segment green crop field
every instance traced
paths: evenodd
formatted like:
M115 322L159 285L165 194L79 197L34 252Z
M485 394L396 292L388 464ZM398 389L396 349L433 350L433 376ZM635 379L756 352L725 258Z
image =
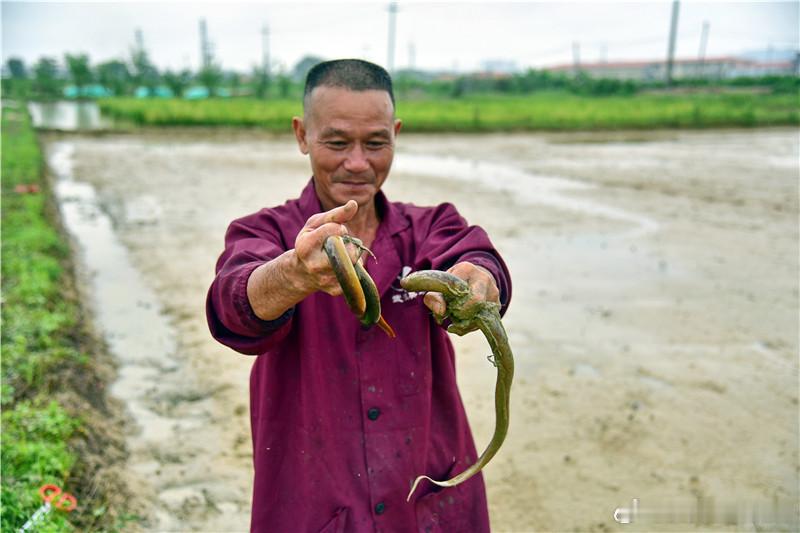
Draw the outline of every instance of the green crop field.
M400 100L397 104L397 116L403 120L405 132L441 132L548 131L775 126L800 124L800 98L797 93L782 94L722 93L687 94L643 94L630 96L589 97L560 92L546 92L528 96L485 95L453 99ZM152 126L220 126L253 127L282 132L289 132L291 118L303 112L298 100L214 99L196 101L176 100L151 100L115 98L101 100L99 104L103 113L122 122Z

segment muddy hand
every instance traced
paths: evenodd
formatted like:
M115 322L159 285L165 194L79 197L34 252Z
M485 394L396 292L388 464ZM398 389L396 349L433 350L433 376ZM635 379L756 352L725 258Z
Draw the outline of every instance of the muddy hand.
M347 303L352 312L357 316L362 324L370 326L377 323L380 328L391 338L395 338L395 333L381 315L380 300L379 294L374 282L362 265L360 257L363 252L372 253L355 237L332 235L326 239L323 247ZM345 243L349 243L353 245L359 250L357 259L354 263L348 254Z
M472 296L461 307L470 306L481 301L500 303L499 298L500 294L493 276L489 271L484 268L468 262L460 262L446 271L467 282ZM439 324L447 314L447 304L442 294L437 292L428 292L423 299L424 303L433 313ZM465 331L454 329L451 332L461 335L477 329L477 324L473 324Z
M477 328L481 330L489 343L493 354L493 363L497 368L498 373L495 391L495 401L496 423L494 433L490 442L475 464L449 480L439 481L423 475L416 478L408 495L407 502L411 498L420 481L426 479L439 486L450 487L460 484L479 472L492 458L498 451L507 434L509 422L509 401L514 369L513 355L499 314L500 304L490 301L476 301L468 283L456 276L446 272L428 270L413 273L401 280L401 286L408 291L419 292L426 291L440 293L446 304L446 316L452 320L447 330L462 335Z

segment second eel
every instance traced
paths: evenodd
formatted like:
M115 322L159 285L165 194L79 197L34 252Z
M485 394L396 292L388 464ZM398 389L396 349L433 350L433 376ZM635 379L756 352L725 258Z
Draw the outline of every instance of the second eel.
M439 486L450 487L460 484L478 473L494 456L501 446L507 434L509 423L509 399L514 370L513 356L499 312L501 306L490 301L470 302L471 294L467 283L454 275L440 271L429 270L412 273L401 280L401 286L407 290L417 292L437 292L442 294L447 305L447 316L452 320L448 331L462 336L476 328L480 329L489 343L493 354L490 360L498 370L495 392L495 403L496 423L494 433L488 446L475 463L459 474L448 480L438 481L424 475L417 477L408 495L408 502L421 480L426 479ZM436 316L438 322L445 318Z

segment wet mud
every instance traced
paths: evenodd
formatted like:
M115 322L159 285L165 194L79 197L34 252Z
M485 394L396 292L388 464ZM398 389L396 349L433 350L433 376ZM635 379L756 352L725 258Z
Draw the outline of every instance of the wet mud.
M384 190L391 199L429 205L449 200L470 222L485 227L510 266L514 285L513 302L504 321L517 360L509 434L502 449L485 470L493 529L500 531L632 531L656 528L614 522L614 511L637 498L642 512L676 504L687 509L707 501L742 506L798 500L798 146L796 129L594 134L400 135L395 166ZM148 517L144 527L158 530L243 531L248 529L252 470L248 414L248 372L253 360L220 346L210 338L204 319L204 298L229 220L298 195L310 173L292 138L238 130L174 131L103 137L46 136L48 159L60 181L59 198L76 240L99 323L120 363L119 378L111 390L129 406L130 482L139 489ZM474 334L454 339L459 361L459 382L479 449L487 443L494 425L493 391L495 375L483 337ZM719 515L701 526L669 524L666 530L736 530Z

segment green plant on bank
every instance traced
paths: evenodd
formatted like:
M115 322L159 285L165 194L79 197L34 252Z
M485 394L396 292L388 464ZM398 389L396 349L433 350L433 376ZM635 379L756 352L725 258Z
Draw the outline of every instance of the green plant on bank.
M800 124L800 100L796 91L788 94L744 94L734 93L676 94L643 94L624 96L590 97L561 92L544 92L526 96L476 95L458 98L398 100L396 113L404 122L404 132L436 132L547 131L774 126ZM120 121L149 126L213 126L254 127L279 132L288 132L291 118L302 113L301 104L295 100L260 100L250 99L190 101L182 100L148 100L112 98L98 101L102 112Z
M92 409L76 407L87 390L77 392L75 382L83 382L86 389L94 388L98 385L83 343L79 306L74 295L66 293L71 286L68 265L69 248L54 224L49 193L42 172L42 157L24 105L10 107L4 101L2 113L2 374L2 444L2 512L0 522L3 531L17 531L42 504L38 489L42 484L53 483L78 497L78 509L72 513L52 512L37 525L36 531L69 531L116 527L103 517L105 502L96 486L86 487L86 478L93 475L76 451L75 444L98 436L84 418ZM37 185L40 192L16 192L15 187Z
M14 186L33 183L41 186L41 157L35 137L23 109L3 109L2 118L2 356L2 531L18 529L42 503L37 491L43 483L64 484L76 458L67 448L67 442L80 424L79 420L68 415L59 404L48 398L50 377L66 359L80 359L80 354L59 338L58 332L67 333L74 322L70 311L58 297L58 280L64 273L59 261L69 252L45 217L45 196L41 194L17 194ZM62 514L56 512L49 521L58 531L70 531L71 527Z

